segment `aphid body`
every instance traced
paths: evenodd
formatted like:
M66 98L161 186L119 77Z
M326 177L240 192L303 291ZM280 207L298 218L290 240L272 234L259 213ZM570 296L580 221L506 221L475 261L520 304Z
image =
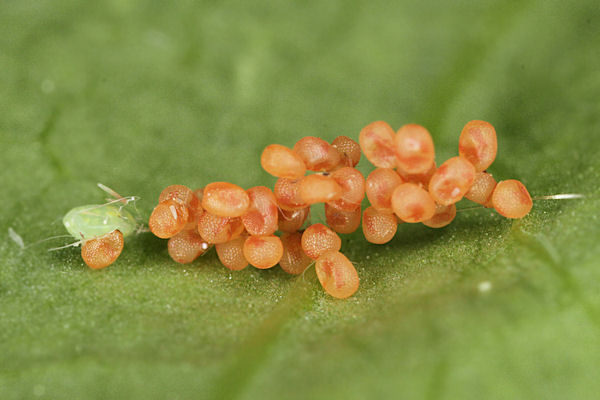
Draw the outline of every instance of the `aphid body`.
M74 208L69 211L63 218L63 223L69 234L78 240L87 240L97 238L108 234L118 229L124 237L131 235L136 230L137 224L136 220L132 214L121 205L113 204L105 204L103 205L87 205Z

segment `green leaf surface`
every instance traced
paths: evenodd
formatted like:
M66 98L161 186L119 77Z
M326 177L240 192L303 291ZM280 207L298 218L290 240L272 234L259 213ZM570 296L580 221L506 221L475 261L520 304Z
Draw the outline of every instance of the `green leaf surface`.
M0 3L0 341L0 398L123 398L358 399L389 398L434 399L597 398L600 388L600 249L599 202L600 157L600 10L597 1L436 2L338 1L272 2L15 1ZM461 212L451 226L438 230L404 223L392 243L381 246L367 244L359 232L344 237L342 251L356 264L362 283L356 295L342 302L324 294L312 271L297 279L276 268L264 271L248 268L235 274L220 266L214 251L190 265L177 265L167 257L166 242L146 233L128 239L119 261L103 271L92 271L84 265L76 248L47 253L59 240L21 249L7 235L10 227L28 244L65 232L60 220L71 207L101 202L104 197L94 185L100 181L121 193L142 197L136 206L148 216L162 187L177 183L197 187L222 179L247 187L275 183L258 165L261 149L272 142L290 146L303 135L317 135L329 140L341 134L356 138L363 125L383 119L396 128L408 122L422 123L433 133L439 162L456 154L460 128L472 118L491 121L499 134L499 154L490 171L499 179L522 179L534 196L561 193L584 193L583 200L536 201L532 213L521 221L507 220L486 209ZM364 158L359 169L367 174L372 168Z

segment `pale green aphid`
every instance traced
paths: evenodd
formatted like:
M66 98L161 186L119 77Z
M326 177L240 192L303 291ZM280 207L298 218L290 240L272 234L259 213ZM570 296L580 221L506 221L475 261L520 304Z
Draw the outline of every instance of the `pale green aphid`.
M78 240L87 240L103 236L115 230L119 230L125 237L130 235L136 231L138 224L134 216L121 205L113 204L109 204L99 205L89 205L77 207L70 210L63 218L63 223L69 234Z
M98 238L108 234L118 229L124 237L129 236L140 228L138 220L124 207L138 199L135 196L123 197L112 189L98 182L97 186L114 198L107 203L99 205L92 205L80 206L72 209L63 217L63 224L71 236L78 240L78 242L62 247L69 247L94 238Z
M136 196L123 197L112 189L98 182L97 186L110 195L113 199L107 199L108 203L97 205L89 205L77 207L70 210L63 218L63 223L69 234L77 240L76 242L62 246L49 249L47 251L53 251L78 246L90 239L100 238L116 230L120 231L125 238L133 233L140 233L148 230L143 225L139 223L139 214L134 206L134 209L138 218L125 208L130 203L140 199ZM26 246L21 236L17 234L12 227L9 227L8 232L10 238L22 249L24 249L46 241L65 237L66 235L60 235L46 238Z

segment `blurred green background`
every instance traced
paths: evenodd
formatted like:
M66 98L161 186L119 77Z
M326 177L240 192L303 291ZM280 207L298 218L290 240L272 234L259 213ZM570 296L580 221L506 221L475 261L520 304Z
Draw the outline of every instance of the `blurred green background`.
M393 398L432 399L597 398L600 388L597 371L600 360L600 228L598 224L600 163L600 8L597 1L385 1L215 1L3 1L0 5L0 398L147 398L338 399ZM589 195L583 200L536 202L532 213L522 221L505 220L487 209L461 213L452 225L439 231L404 223L394 241L382 247L366 243L359 232L344 237L342 249L356 265L362 281L358 293L346 302L325 296L313 273L300 280L279 270L231 272L220 266L214 251L191 265L176 265L167 256L166 243L146 233L129 239L119 261L104 271L92 271L83 264L77 248L48 253L60 240L21 250L7 237L10 226L28 243L65 232L60 219L71 207L104 201L95 184L101 182L124 194L142 196L137 208L147 217L163 187L177 183L197 187L219 179L247 187L275 183L258 165L261 149L272 142L292 146L301 136L314 135L330 140L341 133L356 139L361 128L374 120L386 120L395 128L412 121L429 127L436 142L438 162L456 154L459 131L470 119L485 119L497 127L500 154L490 170L499 179L520 178L534 195L574 192ZM359 165L365 175L372 168L364 158Z

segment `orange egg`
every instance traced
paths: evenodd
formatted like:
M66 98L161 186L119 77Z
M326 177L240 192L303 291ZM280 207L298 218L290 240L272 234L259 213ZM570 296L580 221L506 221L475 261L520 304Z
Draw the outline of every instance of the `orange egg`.
M251 266L261 269L267 269L273 267L281 260L283 253L283 246L279 237L272 235L268 236L251 236L246 239L243 246L243 252L244 256Z
M234 184L226 182L215 182L207 185L204 190L202 201L202 207L207 211L214 215L222 217L239 217L245 213L249 206L250 202L249 198L245 190Z
M358 290L359 284L359 278L356 270L351 262L343 254L338 251L328 251L320 256L317 260L315 266L318 279L325 291L330 295L336 298L343 299L350 297Z
M461 157L453 157L442 164L433 175L429 183L429 193L436 203L443 205L448 205L453 204L461 200L470 189L475 179L475 169L469 161Z
M435 153L433 140L429 132L423 126L415 124L409 124L401 127L398 131L395 137L395 149L396 153L398 170L406 174L423 174L430 170L434 163Z
M493 206L498 213L506 217L515 219L522 218L528 214L533 206L532 200L525 186L519 180L506 180L500 182L497 184L492 196L492 202Z
M497 152L497 141L496 132L493 126L489 123L484 121L475 120L467 123L464 127L460 135L459 142L459 154L470 162L475 168L479 172L483 171L489 167L495 159Z
M418 185L411 183L403 183L396 188L392 195L391 202L393 211L402 221L410 223L416 223L425 221L433 217L435 210L435 203L429 193Z
M397 164L395 149L395 133L391 127L385 122L381 121L377 121L368 125L361 130L359 137L360 148L367 159L375 166L381 168L395 168Z
M272 144L265 148L261 156L261 165L265 171L274 176L281 178L298 179L305 175L306 167L301 157L292 150L284 146L276 144Z
M119 230L115 230L110 233L98 238L88 240L83 243L81 250L81 254L84 261L91 269L101 269L106 267L113 263L118 258L122 251L124 244L123 234Z

